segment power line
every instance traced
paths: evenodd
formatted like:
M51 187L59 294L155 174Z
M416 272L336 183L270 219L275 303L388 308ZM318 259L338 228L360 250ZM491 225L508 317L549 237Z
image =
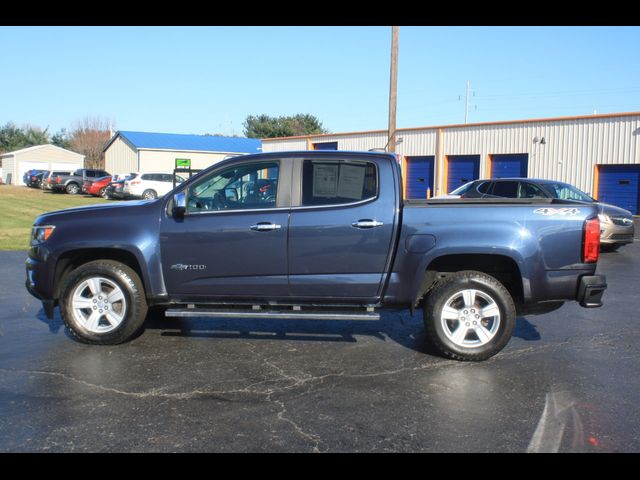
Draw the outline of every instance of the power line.
M577 91L565 91L547 92L512 94L491 94L478 96L478 98L525 98L549 97L556 96L575 96L612 93L631 93L636 91L640 91L640 87L624 87L626 88L590 90Z

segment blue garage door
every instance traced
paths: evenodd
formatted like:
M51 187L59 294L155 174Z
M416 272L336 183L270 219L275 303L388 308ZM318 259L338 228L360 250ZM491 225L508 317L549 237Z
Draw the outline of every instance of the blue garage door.
M321 143L315 143L313 144L314 150L338 150L338 142L325 142Z
M433 196L434 174L434 156L412 156L406 158L406 198L411 199L424 199ZM429 189L429 196L427 192Z
M495 155L491 155L491 170L490 174L491 178L504 178L527 177L528 165L528 154L497 154Z
M598 200L602 202L612 204L631 211L634 214L640 214L640 165L599 165Z
M448 193L466 183L479 178L479 173L480 155L454 155L452 156L448 156L448 174L447 191Z

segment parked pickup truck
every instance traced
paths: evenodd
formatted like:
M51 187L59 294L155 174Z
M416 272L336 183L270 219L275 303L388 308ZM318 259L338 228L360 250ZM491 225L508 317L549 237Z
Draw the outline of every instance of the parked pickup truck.
M50 183L52 190L58 192L65 192L69 194L75 194L80 193L85 180L93 180L110 175L108 172L100 169L79 169L69 175L53 174Z
M584 307L599 307L606 284L605 276L595 274L599 251L599 223L596 207L559 199L490 199L403 201L401 172L395 155L384 153L310 151L248 155L225 160L188 179L163 198L75 208L44 214L36 218L26 267L28 291L41 300L50 319L57 304L68 330L84 343L115 344L128 340L142 328L149 306L162 306L169 317L257 317L262 318L376 320L383 309L422 308L427 341L444 356L461 360L485 360L500 351L510 340L518 315L545 313L560 307L564 301L578 301Z

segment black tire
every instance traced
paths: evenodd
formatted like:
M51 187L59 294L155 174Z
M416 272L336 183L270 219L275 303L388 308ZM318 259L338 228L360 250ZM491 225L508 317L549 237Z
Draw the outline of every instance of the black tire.
M510 340L516 324L516 308L510 293L498 280L491 276L478 271L461 271L449 275L438 283L430 292L425 300L423 314L426 336L426 342L439 353L448 358L464 361L480 361L488 359L502 350ZM453 332L444 330L451 325L462 326L461 320L452 320L448 322L441 319L444 307L451 301L463 301L458 295L465 290L469 291L474 290L482 293L476 296L477 308L483 308L482 303L487 302L486 297L494 301L499 311L499 317L493 317L487 322L495 322L495 332L487 343L481 344L482 340L473 329L469 330L465 328L466 334L458 344L450 338ZM479 323L483 320L481 316L476 318L470 317L464 317ZM464 307L460 307L460 311L471 312ZM479 345L472 345L475 341ZM476 308L472 311L476 314Z
M107 194L106 193L106 187L104 187L100 189L99 194L100 197L107 199L109 198Z
M80 193L80 188L78 184L73 182L66 185L65 189L66 193L74 195Z
M157 193L155 190L151 189L148 189L143 192L142 197L144 199L153 199L157 198Z
M622 245L620 244L601 244L600 248L601 252L614 252L618 250Z
M65 324L73 336L83 343L94 344L113 345L125 342L133 337L140 329L144 323L148 310L143 283L137 273L129 267L119 262L110 260L97 260L82 265L68 274L63 281L59 302L62 317ZM124 318L119 325L112 330L104 333L98 333L88 330L78 319L74 314L72 306L72 296L75 289L87 279L98 277L105 278L118 286L123 294L126 305Z

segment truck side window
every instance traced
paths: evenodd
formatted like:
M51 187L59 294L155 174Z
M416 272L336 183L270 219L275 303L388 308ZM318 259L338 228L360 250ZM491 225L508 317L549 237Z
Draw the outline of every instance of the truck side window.
M305 160L303 164L302 181L302 206L309 206L347 204L373 198L377 195L377 170L375 164L371 162L358 162L333 160Z
M279 162L260 162L262 163L234 165L202 179L188 189L187 212L268 208L276 208L279 166Z

